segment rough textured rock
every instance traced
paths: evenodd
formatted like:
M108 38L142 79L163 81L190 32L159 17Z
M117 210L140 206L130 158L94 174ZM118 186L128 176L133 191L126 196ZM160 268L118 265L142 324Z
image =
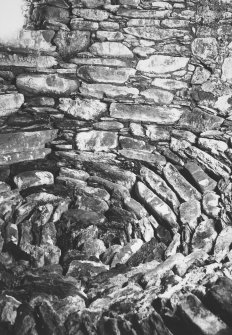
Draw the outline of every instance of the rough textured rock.
M79 150L94 151L108 151L117 147L118 143L118 141L117 134L113 132L102 131L98 131L92 130L93 131L77 133L76 138L76 145Z

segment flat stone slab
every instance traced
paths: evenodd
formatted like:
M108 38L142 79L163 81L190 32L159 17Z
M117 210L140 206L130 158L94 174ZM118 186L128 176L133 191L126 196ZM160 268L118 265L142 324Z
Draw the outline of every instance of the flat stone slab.
M25 161L29 161L33 160L42 159L46 157L51 151L51 149L47 148L38 148L38 149L30 151L26 151L11 153L4 154L0 155L0 165L7 165Z
M108 151L117 147L118 145L118 136L116 132L103 131L91 130L93 131L81 132L76 135L76 145L78 150L91 151Z
M194 180L195 181L202 192L203 193L207 191L211 191L214 190L217 184L217 182L215 181L206 174L200 166L193 162L190 162L186 164L185 167L191 175Z
M189 59L190 58L182 57L176 57L161 55L154 55L149 58L145 60L141 60L138 62L137 69L138 71L145 72L157 73L159 74L177 71L177 70L184 69L188 63Z
M52 141L55 137L56 139L57 133L59 131L52 129L54 130L49 130L30 132L8 133L4 134L0 134L0 154L14 153L18 153L24 151L31 151L34 149L44 147L45 143Z
M46 185L50 185L54 183L54 178L53 174L47 171L43 171L33 170L34 171L29 171L23 172L19 174L14 177L14 182L20 190L25 189L29 187L35 186Z
M125 120L142 121L154 122L160 124L172 124L178 121L184 112L184 108L175 108L173 107L169 108L160 106L140 105L134 105L119 103L112 103L110 107L110 116L116 118Z
M134 36L146 39L157 41L161 41L172 38L178 38L182 37L186 34L187 36L187 32L183 30L171 29L160 29L155 26L145 26L141 27L128 27L124 29L125 32Z
M9 93L11 94L6 94L0 95L0 117L5 116L6 116L13 113L13 112L18 110L22 105L24 102L24 98L23 94L17 93Z
M0 53L0 66L4 66L23 67L27 67L46 68L50 68L57 65L58 63L57 61L54 57L50 56L43 56L29 55L31 54L26 55L14 54Z
M123 44L118 42L95 42L90 48L90 52L94 54L95 55L105 57L112 57L129 58L133 58L133 54L131 50Z
M69 95L77 92L79 86L79 82L77 80L69 79L63 77L56 74L22 74L17 77L16 82L16 86L25 93L32 94L58 95Z

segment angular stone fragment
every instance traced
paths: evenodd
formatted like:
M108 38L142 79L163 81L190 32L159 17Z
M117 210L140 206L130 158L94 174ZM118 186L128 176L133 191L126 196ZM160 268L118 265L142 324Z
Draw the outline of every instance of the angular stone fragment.
M47 74L49 75L41 74L22 74L17 77L16 82L17 87L21 90L27 94L38 94L53 95L57 96L62 95L67 95L76 93L79 86L78 80L68 79L63 77L56 74Z
M155 103L163 105L168 105L172 103L174 96L171 92L158 89L154 88L150 88L146 90L139 93L147 99L152 100L155 102Z
M201 194L183 177L175 167L175 166L170 163L169 163L164 167L163 172L165 177L167 181L173 188L175 190L182 200L187 201L189 201L194 198L199 200L201 198Z
M4 154L9 153L26 151L42 147L44 147L46 143L47 143L53 140L57 135L57 130L40 130L42 131L28 132L24 132L0 134L0 154Z
M132 105L120 103L112 103L110 107L110 113L111 117L128 120L139 121L143 121L154 122L160 124L173 124L179 120L184 111L185 110L177 108L171 107L173 108L168 108L160 106L138 105Z
M47 171L39 171L33 170L35 171L31 171L23 172L14 177L14 182L20 190L23 189L34 186L45 185L50 185L54 183L54 179L53 174Z
M91 261L73 260L69 265L68 273L65 275L73 277L76 279L82 280L85 277L90 278L108 270L108 266L104 265L104 264Z
M207 113L199 109L192 111L190 111L186 110L182 115L182 116L179 121L179 126L194 132L202 132L213 129L219 128L223 121L223 118L210 114Z
M26 67L45 68L50 68L57 65L57 62L55 58L51 56L41 56L29 55L31 54L26 55L14 54L0 53L0 66Z
M21 30L18 35L7 39L3 37L1 38L0 36L0 45L4 46L5 48L9 48L15 50L25 51L26 50L50 52L54 52L56 48L55 46L52 46L51 41L54 36L54 31L50 30Z
M104 57L112 57L129 58L133 58L133 54L130 49L123 44L118 42L97 42L93 44L92 44L90 48L90 53L91 51L94 55Z
M140 174L141 176L155 193L173 209L176 214L178 213L178 208L179 210L180 203L175 193L171 190L163 179L158 175L151 170L143 166L141 170L140 169Z
M222 230L218 236L215 244L214 251L214 256L217 262L221 262L226 256L227 254L230 250L232 242L232 227L230 226L228 226Z
M184 57L176 57L160 55L154 55L149 58L149 59L145 60L141 60L138 62L137 69L138 71L155 73L160 74L177 71L182 69L185 68L189 60L188 58Z
M135 75L136 70L132 68L122 68L118 69L110 67L90 66L81 66L77 71L77 76L82 78L85 80L90 80L95 82L104 83L109 83L124 84L129 78L131 76Z
M105 103L98 101L100 100L88 99L81 99L77 97L73 100L69 98L63 98L59 99L60 103L59 108L60 109L69 115L82 120L91 120L96 118L102 114L107 111L107 106Z
M188 88L188 84L185 82L177 80L171 79L159 78L155 78L152 82L151 84L158 87L168 90L179 90Z
M185 164L185 167L191 175L194 180L200 189L202 193L207 192L205 191L210 191L214 190L217 184L218 183L211 178L202 170L200 166L193 162L188 162L190 163Z
M109 84L92 84L82 83L82 85L80 89L80 91L84 96L102 99L106 96L108 98L115 98L113 99L119 98L125 96L133 96L137 97L139 93L139 91L137 88L124 86L120 86Z
M180 207L180 218L183 224L188 225L193 230L196 228L197 224L197 219L200 217L201 213L201 209L200 202L195 199L192 199L188 201L181 204Z
M211 171L214 175L223 177L228 178L231 171L231 169L226 165L217 160L213 157L207 153L197 148L197 147L192 146L185 149L185 153L192 158L195 159L201 164L205 166L207 170Z
M201 250L203 250L208 253L212 250L213 245L217 237L217 232L215 228L215 223L213 220L209 219L209 220L202 221L197 227L193 235L191 245L192 251Z
M182 277L185 275L189 268L190 268L195 264L199 266L200 264L200 266L204 264L205 260L207 260L209 256L208 255L205 251L201 250L197 250L187 255L182 262L178 263L175 268L177 274Z
M160 29L154 26L145 26L143 27L130 27L124 28L125 33L138 37L150 40L159 41L161 41L173 38L179 38L183 37L186 33L187 32L179 29Z
M206 308L196 296L192 294L183 295L178 305L178 313L183 321L187 322L189 326L189 329L191 329L197 333L207 335L218 335L222 334L229 335L231 331L225 323Z
M53 40L58 49L59 54L63 57L69 57L77 55L80 52L85 50L88 46L90 42L90 32L86 31L78 31L80 30L68 32L63 30L59 30L56 36Z
M92 130L92 131L78 133L75 140L76 144L78 150L93 151L108 151L117 147L118 145L118 138L117 133L113 132L101 131Z
M125 208L132 213L134 213L138 219L141 219L148 216L148 212L146 210L140 203L133 199L133 198L130 197L124 200L124 202Z
M193 55L202 61L208 63L212 62L212 60L215 60L218 54L218 46L217 41L215 38L207 37L205 38L197 38L193 41L191 46Z
M219 203L219 198L221 197L214 192L208 192L203 195L202 205L205 212L208 216L213 218L217 218L220 212L220 208L218 207Z
M169 229L174 230L178 229L178 224L176 220L176 216L169 206L162 200L156 195L146 186L141 182L137 182L135 186L136 192L137 195L141 202L145 204L149 209L154 216L161 220Z
M5 116L6 116L15 112L21 107L24 102L24 98L23 94L15 93L9 93L11 94L6 94L0 95L0 117Z
M13 153L9 153L0 155L0 165L6 165L13 164L19 162L34 160L41 159L45 158L51 151L51 149L38 148L38 149L30 151L25 151Z

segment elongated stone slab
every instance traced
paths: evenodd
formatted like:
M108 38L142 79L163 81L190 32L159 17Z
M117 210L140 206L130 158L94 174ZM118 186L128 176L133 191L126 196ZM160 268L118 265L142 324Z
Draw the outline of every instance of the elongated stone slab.
M148 59L139 61L137 66L137 70L143 72L148 72L161 74L164 73L173 72L185 68L189 60L189 58L183 57L177 57L161 55L153 55Z
M160 106L138 105L132 105L120 103L112 103L110 107L110 116L115 118L128 120L141 121L155 122L159 124L172 124L178 121L183 113L184 112L184 108L175 108L173 107L169 108Z
M6 165L13 164L18 162L36 160L45 158L51 151L51 149L47 148L38 148L37 150L27 151L25 151L13 153L4 154L0 155L0 165Z
M182 200L187 201L191 200L192 198L196 198L197 200L201 199L201 194L183 177L175 167L175 166L170 163L169 163L164 167L163 172L165 177L167 181L173 188L178 194Z
M169 206L154 193L146 186L141 182L139 182L135 185L136 191L136 192L141 202L145 203L148 207L152 213L156 217L165 222L168 228L172 230L173 229L178 229L178 225L176 219L176 217L174 213Z
M214 251L214 256L217 262L221 262L225 257L229 251L232 243L232 227L230 226L228 226L222 230L218 236L215 244Z
M211 191L214 190L217 184L218 183L211 178L204 172L200 166L195 163L191 162L190 162L186 164L185 167L191 175L199 187L202 192L203 193L207 191Z
M10 114L20 108L24 102L24 98L23 94L17 93L12 93L8 94L0 95L0 117L2 116L6 116Z
M56 74L47 74L49 75L41 74L22 74L17 77L16 82L16 86L21 90L26 93L33 94L57 95L68 95L77 92L79 85L78 80L68 79L60 76Z
M36 148L43 147L48 142L52 141L57 135L57 130L43 130L45 131L26 132L12 133L0 134L0 154L14 153L12 152L18 153L22 151L28 151L32 150Z
M109 14L107 11L96 9L87 9L82 8L80 9L78 8L73 10L73 14L83 18L86 20L100 21L107 20L109 16Z
M178 38L183 37L186 33L186 31L174 29L169 29L171 30L165 29L160 29L154 26L144 26L142 27L129 27L124 29L125 32L134 36L150 40L159 41L160 41L172 38Z
M129 58L133 58L133 54L131 50L123 44L118 42L95 42L90 48L90 52L91 52L95 55L105 57L116 57Z
M29 187L43 185L49 185L54 183L54 178L53 174L47 171L43 171L33 170L34 171L29 171L23 172L19 174L14 177L14 182L20 190L25 189Z
M54 36L55 31L49 30L21 30L17 36L12 37L12 36L7 39L2 37L2 39L0 36L0 45L2 45L6 48L9 48L14 50L17 49L27 52L29 50L38 51L53 52L56 50L56 46L52 46L51 41Z
M0 66L6 66L23 67L27 67L46 68L50 68L57 65L57 61L54 57L50 56L43 56L29 55L31 54L26 55L18 54L14 54L0 53Z
M108 151L117 147L118 143L118 137L117 133L113 132L103 131L99 131L91 130L93 131L81 132L76 135L76 145L78 150L93 151Z
M157 10L159 11L151 10L144 10L138 9L140 10L135 9L131 9L121 8L117 11L117 15L118 15L131 18L163 18L168 16L171 12L170 10Z
M159 197L164 201L173 209L176 214L177 214L180 203L175 193L173 192L162 178L151 170L143 166L140 172L140 174L144 179L146 182Z
M133 159L146 162L156 166L163 167L166 163L166 158L159 153L157 152L152 153L148 152L140 151L136 150L123 149L118 151L118 153L122 155L124 157L129 159Z
M94 97L99 99L103 99L104 95L110 98L116 98L122 96L138 96L139 92L138 88L131 87L114 85L110 84L88 84L83 82L80 91L83 95L90 97Z

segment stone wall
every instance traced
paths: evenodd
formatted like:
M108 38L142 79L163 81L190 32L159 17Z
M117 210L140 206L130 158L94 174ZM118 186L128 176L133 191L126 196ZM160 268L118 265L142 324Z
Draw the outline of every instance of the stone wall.
M68 0L27 1L26 27L17 38L0 39L0 251L1 284L0 311L0 334L44 334L44 329L50 334L140 335L231 334L232 244L231 211L232 107L232 5L229 0Z

